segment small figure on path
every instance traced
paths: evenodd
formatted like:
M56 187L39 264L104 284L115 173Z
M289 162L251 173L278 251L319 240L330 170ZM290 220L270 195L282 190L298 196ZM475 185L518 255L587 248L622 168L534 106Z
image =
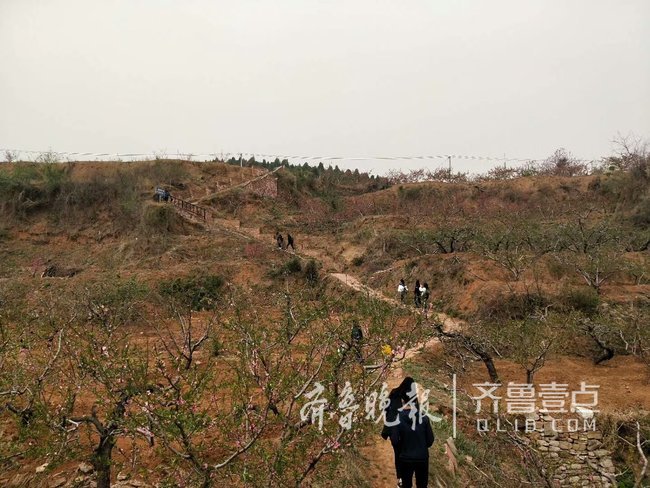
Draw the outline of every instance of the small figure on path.
M352 331L351 330L352 347L354 350L356 359L360 364L362 361L362 356L361 351L363 336L363 332L356 319L353 324Z
M284 249L283 242L284 244L284 239L281 233L278 232L276 235L276 240L278 249Z
M425 312L427 311L429 296L430 298L430 292L428 283L424 283L424 284L420 289L421 299L422 303L422 307Z
M401 303L404 303L408 289L405 283L404 279L400 279L400 282L398 286L398 292L400 296L400 299Z
M294 242L294 240L291 234L287 233L287 245L286 247L287 251L290 245L292 249L293 250L295 251Z
M421 298L420 285L420 281L416 279L414 290L414 299L415 307L418 308L421 306Z

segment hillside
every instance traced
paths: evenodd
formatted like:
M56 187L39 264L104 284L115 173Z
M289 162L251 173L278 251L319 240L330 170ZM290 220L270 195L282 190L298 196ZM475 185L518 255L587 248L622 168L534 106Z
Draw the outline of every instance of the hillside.
M222 163L161 160L142 162L9 163L0 165L0 400L0 485L5 486L116 486L393 486L390 446L379 437L379 425L364 420L364 399L385 381L393 388L407 373L429 389L432 409L440 418L430 462L433 486L642 486L650 481L642 466L650 450L650 212L650 164L646 158L629 167L580 176L543 175L444 182L397 183L363 174L297 166L278 169ZM599 386L595 431L550 438L517 430L477 432L475 408L476 384L487 382L529 384L539 387L555 382L577 392L582 383ZM329 404L322 431L299 414L318 381ZM352 430L339 428L346 382L350 382L359 405ZM176 199L194 203L206 210L206 219L194 216L170 202L153 202L154 189L161 185ZM416 279L428 284L431 298L416 310L412 290ZM458 383L458 436L452 437L452 377ZM277 250L276 232L293 235L297 249ZM410 290L403 304L396 290L401 278ZM349 334L355 323L364 331L361 346ZM511 422L518 415L502 412L489 418Z

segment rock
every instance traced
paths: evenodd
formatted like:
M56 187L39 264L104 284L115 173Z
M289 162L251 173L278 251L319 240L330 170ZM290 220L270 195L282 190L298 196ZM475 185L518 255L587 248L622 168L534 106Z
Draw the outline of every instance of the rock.
M568 479L570 483L576 483L580 482L580 477L578 476L573 476Z
M560 447L554 446L550 446L549 449L550 452L554 452L556 453L560 451L561 451Z
M49 488L58 488L62 486L66 483L66 479L61 476L54 477L56 478L51 479L48 485Z
M548 441L548 445L551 446L558 447L560 445L560 441L552 440L550 441Z
M591 431L587 433L588 440L589 439L602 439L602 434L601 432Z
M583 465L581 464L571 464L570 467L572 469L578 470L582 469Z
M128 475L124 473L121 472L117 474L117 480L120 481L124 481L128 479Z
M593 451L595 450L603 444L598 440L594 439L587 441L586 447L588 451Z
M85 474L89 474L93 472L94 469L92 465L91 465L87 463L83 462L79 464L78 469L81 473Z
M129 481L128 484L129 485L133 487L144 487L147 485L143 481L135 480L136 479Z
M585 451L587 448L587 444L585 443L578 443L580 444L575 444L574 447L577 451Z
M571 448L571 444L567 442L563 441L560 441L559 444L560 449L567 450L568 450Z
M552 424L550 423L545 423L543 429L543 435L546 437L554 439L557 438L558 434L556 430L554 430Z
M583 407L577 406L576 405L575 410L575 411L578 415L584 419L590 419L594 417L594 411Z
M610 458L605 458L600 461L600 465L604 467L609 469L614 467L613 463Z
M39 466L35 469L35 473L40 473L44 472L49 465L49 463L45 463Z
M596 457L604 457L609 456L609 451L602 449L598 450L595 450L594 453Z
M540 446L539 445L538 450L542 452L546 452L549 451L549 448L545 446Z

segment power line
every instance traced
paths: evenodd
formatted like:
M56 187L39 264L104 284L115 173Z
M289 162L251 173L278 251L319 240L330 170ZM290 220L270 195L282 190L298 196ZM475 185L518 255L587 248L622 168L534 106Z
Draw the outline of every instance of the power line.
M451 167L451 160L469 160L525 163L545 162L548 158L511 158L487 156L452 154L418 155L390 156L379 155L373 156L294 155L270 154L247 152L192 153L176 151L175 155L180 158L216 159L220 158L225 160L235 157L251 159L251 157L272 160L276 159L285 160L318 161L334 162L339 161L416 161L447 160ZM175 153L158 152L144 153L104 153L82 152L67 152L47 150L46 151L0 148L0 151L15 153L18 157L22 154L39 155L54 155L60 157L70 158L121 159L165 159ZM587 164L597 162L601 159L574 159L573 161Z

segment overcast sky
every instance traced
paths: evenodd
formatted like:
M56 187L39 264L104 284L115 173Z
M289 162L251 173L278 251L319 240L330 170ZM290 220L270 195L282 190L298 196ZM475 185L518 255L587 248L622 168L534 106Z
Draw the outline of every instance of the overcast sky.
M517 158L544 158L561 146L583 159L609 154L617 132L650 137L650 1L646 0L352 0L0 0L0 148L86 152L251 153L347 156L388 156L454 154ZM393 166L438 167L443 161L350 161L339 165L382 171ZM453 162L458 170L485 170L487 162L467 160Z

